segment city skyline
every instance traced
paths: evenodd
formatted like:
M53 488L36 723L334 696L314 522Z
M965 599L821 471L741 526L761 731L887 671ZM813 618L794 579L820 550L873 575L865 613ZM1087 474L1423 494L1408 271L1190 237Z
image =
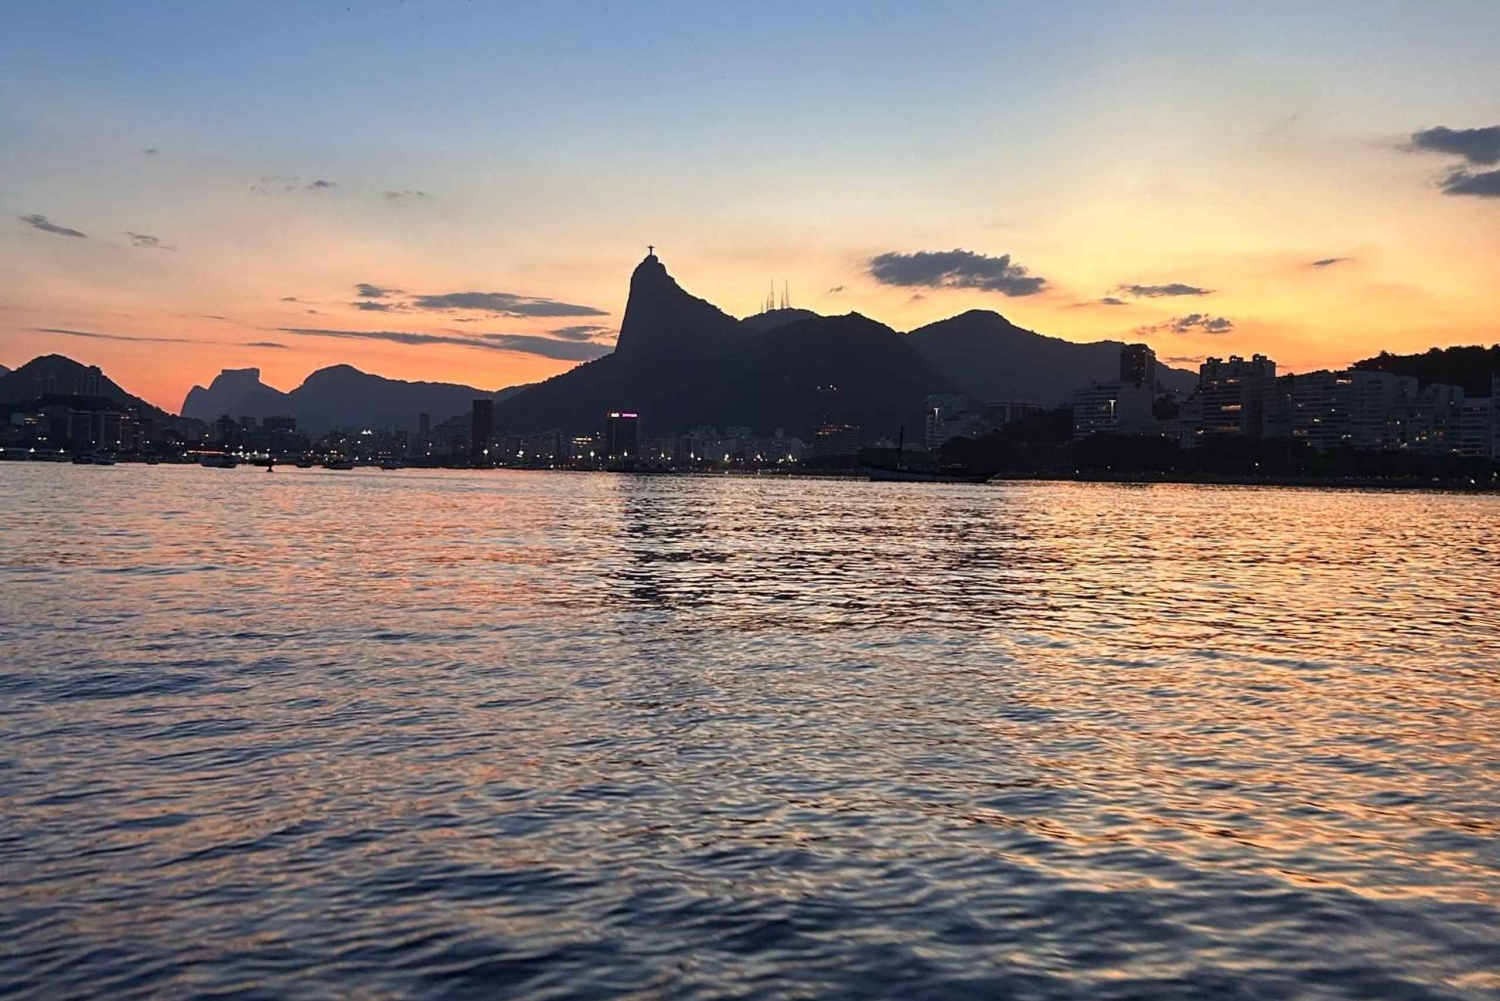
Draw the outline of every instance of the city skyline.
M226 367L259 367L267 383L287 390L316 368L344 362L387 376L503 387L543 379L609 350L624 313L623 270L652 242L697 293L743 316L788 281L793 304L829 314L859 311L903 331L973 308L996 310L1024 328L1074 341L1147 340L1166 363L1193 369L1204 356L1267 352L1288 372L1341 367L1373 353L1496 341L1491 314L1500 263L1484 252L1500 233L1493 166L1500 157L1493 48L1500 12L1479 3L1441 20L1414 9L1353 3L1235 12L1164 3L1051 11L957 5L855 19L852 6L770 7L751 20L688 8L480 12L465 6L388 4L204 11L176 3L82 13L64 8L22 10L3 42L7 189L0 193L0 266L14 277L0 311L6 366L52 352L98 364L149 401L175 412L188 388Z

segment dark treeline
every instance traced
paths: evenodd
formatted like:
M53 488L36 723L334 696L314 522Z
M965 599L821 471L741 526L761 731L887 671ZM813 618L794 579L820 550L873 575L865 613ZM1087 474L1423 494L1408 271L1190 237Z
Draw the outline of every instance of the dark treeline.
M1467 396L1486 397L1491 395L1491 373L1500 372L1500 343L1487 348L1479 345L1431 349L1420 354L1398 355L1385 352L1355 364L1353 368L1389 372L1396 375L1415 376L1421 385L1440 383L1462 387Z

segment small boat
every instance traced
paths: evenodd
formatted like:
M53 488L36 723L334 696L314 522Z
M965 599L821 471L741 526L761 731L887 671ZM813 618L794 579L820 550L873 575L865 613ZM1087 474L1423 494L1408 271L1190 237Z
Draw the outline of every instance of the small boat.
M295 464L298 469L307 469L314 468L315 464L311 459L300 459Z
M867 472L870 480L878 482L970 483L984 483L989 479L990 473L976 473L965 470L926 470L869 466Z
M333 460L324 463L324 468L331 470L351 470L355 468L352 460Z
M389 462L382 462L380 465L380 469L386 471L393 471L405 468L403 463L391 461Z
M93 465L111 466L116 464L116 459L112 456L101 455L93 457Z
M79 454L73 456L72 463L76 465L92 465L95 461L94 457L89 455Z
M200 461L201 466L209 468L235 468L238 464L237 460L234 456L225 454L207 454L202 457Z

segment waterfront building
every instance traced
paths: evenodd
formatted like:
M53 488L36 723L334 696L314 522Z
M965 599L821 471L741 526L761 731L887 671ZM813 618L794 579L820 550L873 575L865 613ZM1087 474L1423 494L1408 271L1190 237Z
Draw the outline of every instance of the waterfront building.
M1201 410L1196 431L1198 438L1237 435L1256 438L1266 437L1268 416L1276 411L1276 363L1263 355L1256 354L1248 361L1238 356L1231 356L1228 361L1210 356L1200 367L1198 394Z
M495 430L494 420L495 404L494 399L473 399L471 408L469 438L469 456L471 463L486 461L490 458L491 441Z
M855 455L860 451L860 428L856 425L841 423L820 425L814 432L812 446L813 455L818 458Z
M1156 371L1157 361L1154 351L1144 343L1123 345L1120 355L1119 383L1146 387L1154 392L1157 385Z
M1457 453L1469 458L1496 458L1495 447L1495 422L1494 397L1470 398L1464 400L1460 408L1457 435Z
M607 457L611 459L634 459L640 456L639 416L635 412L613 411L607 415L605 447Z

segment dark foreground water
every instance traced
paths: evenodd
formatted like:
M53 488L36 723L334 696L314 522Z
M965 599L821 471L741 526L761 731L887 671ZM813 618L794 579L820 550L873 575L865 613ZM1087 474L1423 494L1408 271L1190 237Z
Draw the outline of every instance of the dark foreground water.
M558 474L107 468L5 464L0 477L0 997L1051 998L1493 998L1500 995L1500 498L1235 488L1026 485L971 487Z

